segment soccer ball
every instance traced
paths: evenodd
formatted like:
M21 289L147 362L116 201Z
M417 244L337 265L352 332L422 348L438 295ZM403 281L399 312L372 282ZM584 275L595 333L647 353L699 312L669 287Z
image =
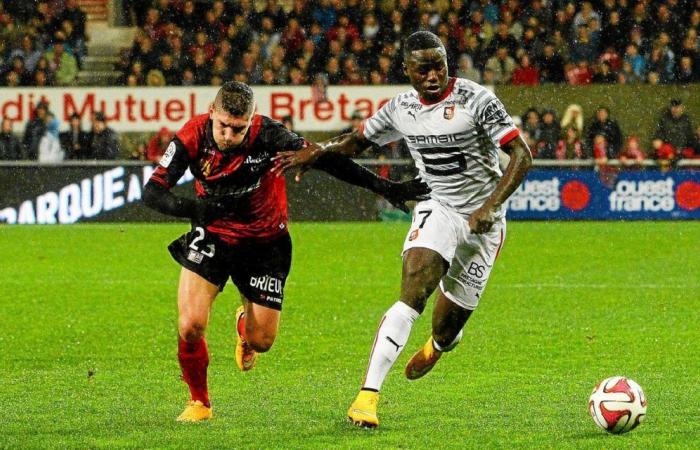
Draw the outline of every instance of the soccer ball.
M631 379L620 376L606 378L595 386L589 400L589 411L595 423L601 428L613 434L622 434L636 428L645 417L647 408L647 400L641 387Z

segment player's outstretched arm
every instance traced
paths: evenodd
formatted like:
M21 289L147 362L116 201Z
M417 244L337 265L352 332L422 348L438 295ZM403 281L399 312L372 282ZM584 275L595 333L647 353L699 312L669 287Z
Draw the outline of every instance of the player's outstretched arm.
M313 143L309 142L305 148L297 151L287 151L279 152L273 159L276 164L274 171L281 173L293 167L298 167L303 170L307 169L324 154L329 153L335 153L352 157L358 155L372 144L358 131L343 134L320 143Z
M517 188L523 180L532 164L532 157L529 148L522 138L518 136L503 146L502 149L509 154L510 159L502 177L491 195L480 208L470 215L469 222L470 227L473 232L478 234L488 232L491 228L495 220L495 213Z
M425 200L429 198L430 189L425 183L418 179L400 183L383 178L371 171L361 166L345 155L334 152L323 153L314 163L312 167L326 172L342 181L364 188L384 197L395 207L408 212L405 202L413 200Z
M286 151L280 152L273 159L275 163L274 172L281 173L290 168L299 167L299 171L296 176L296 181L299 181L302 173L312 167L326 172L342 181L364 188L384 197L394 206L407 212L409 208L405 205L406 201L427 199L430 192L429 187L420 180L413 180L402 183L393 182L379 176L354 162L350 157L358 155L372 144L358 131L353 131L320 143L308 142L305 148L295 151Z
M150 179L144 189L143 196L143 200L146 206L167 215L188 218L199 224L205 225L216 219L225 215L230 208L224 201L208 199L204 200L200 199L190 199L179 197L174 194L166 187Z

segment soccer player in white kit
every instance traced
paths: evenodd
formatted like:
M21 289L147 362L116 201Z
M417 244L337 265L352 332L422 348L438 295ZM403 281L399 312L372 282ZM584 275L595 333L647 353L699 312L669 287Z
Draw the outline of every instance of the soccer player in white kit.
M368 367L360 392L348 410L348 418L359 426L374 427L378 426L377 408L380 388L387 374L406 344L413 324L422 312L430 295L439 286L432 322L432 334L424 346L411 358L405 370L406 377L412 380L427 374L444 353L453 349L460 342L463 327L478 303L506 234L504 203L525 177L532 160L529 149L502 104L492 92L470 80L449 77L445 47L437 36L426 30L409 35L404 44L404 69L414 89L396 96L362 124L358 131L339 136L316 147L296 152L281 152L277 158L282 170L295 166L308 167L321 153L331 151L351 155L359 154L372 143L382 145L404 138L421 178L431 188L430 199L418 203L414 210L413 221L403 247L403 268L400 299L390 307L381 320L370 355ZM499 148L510 155L510 160L503 173L499 167Z

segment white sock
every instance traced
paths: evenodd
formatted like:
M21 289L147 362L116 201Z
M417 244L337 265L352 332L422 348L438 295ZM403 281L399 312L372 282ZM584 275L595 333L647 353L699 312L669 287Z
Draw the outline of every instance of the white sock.
M433 347L437 350L441 352L448 352L454 349L459 342L461 341L463 334L463 330L461 330L458 334L449 345L443 348L433 339Z
M403 349L409 337L413 323L420 315L417 311L401 301L397 301L384 315L377 332L371 353L363 388L379 391L386 376Z

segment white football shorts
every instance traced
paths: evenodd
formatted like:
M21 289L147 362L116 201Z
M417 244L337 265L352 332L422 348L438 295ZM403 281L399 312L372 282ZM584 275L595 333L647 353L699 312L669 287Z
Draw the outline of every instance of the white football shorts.
M417 203L413 213L413 222L404 242L403 253L412 248L426 248L436 251L449 263L449 269L440 282L440 288L447 298L465 309L473 310L477 307L494 263L504 241L506 233L506 223L504 218L496 222L488 233L480 234L471 233L467 219L453 210L432 199Z

